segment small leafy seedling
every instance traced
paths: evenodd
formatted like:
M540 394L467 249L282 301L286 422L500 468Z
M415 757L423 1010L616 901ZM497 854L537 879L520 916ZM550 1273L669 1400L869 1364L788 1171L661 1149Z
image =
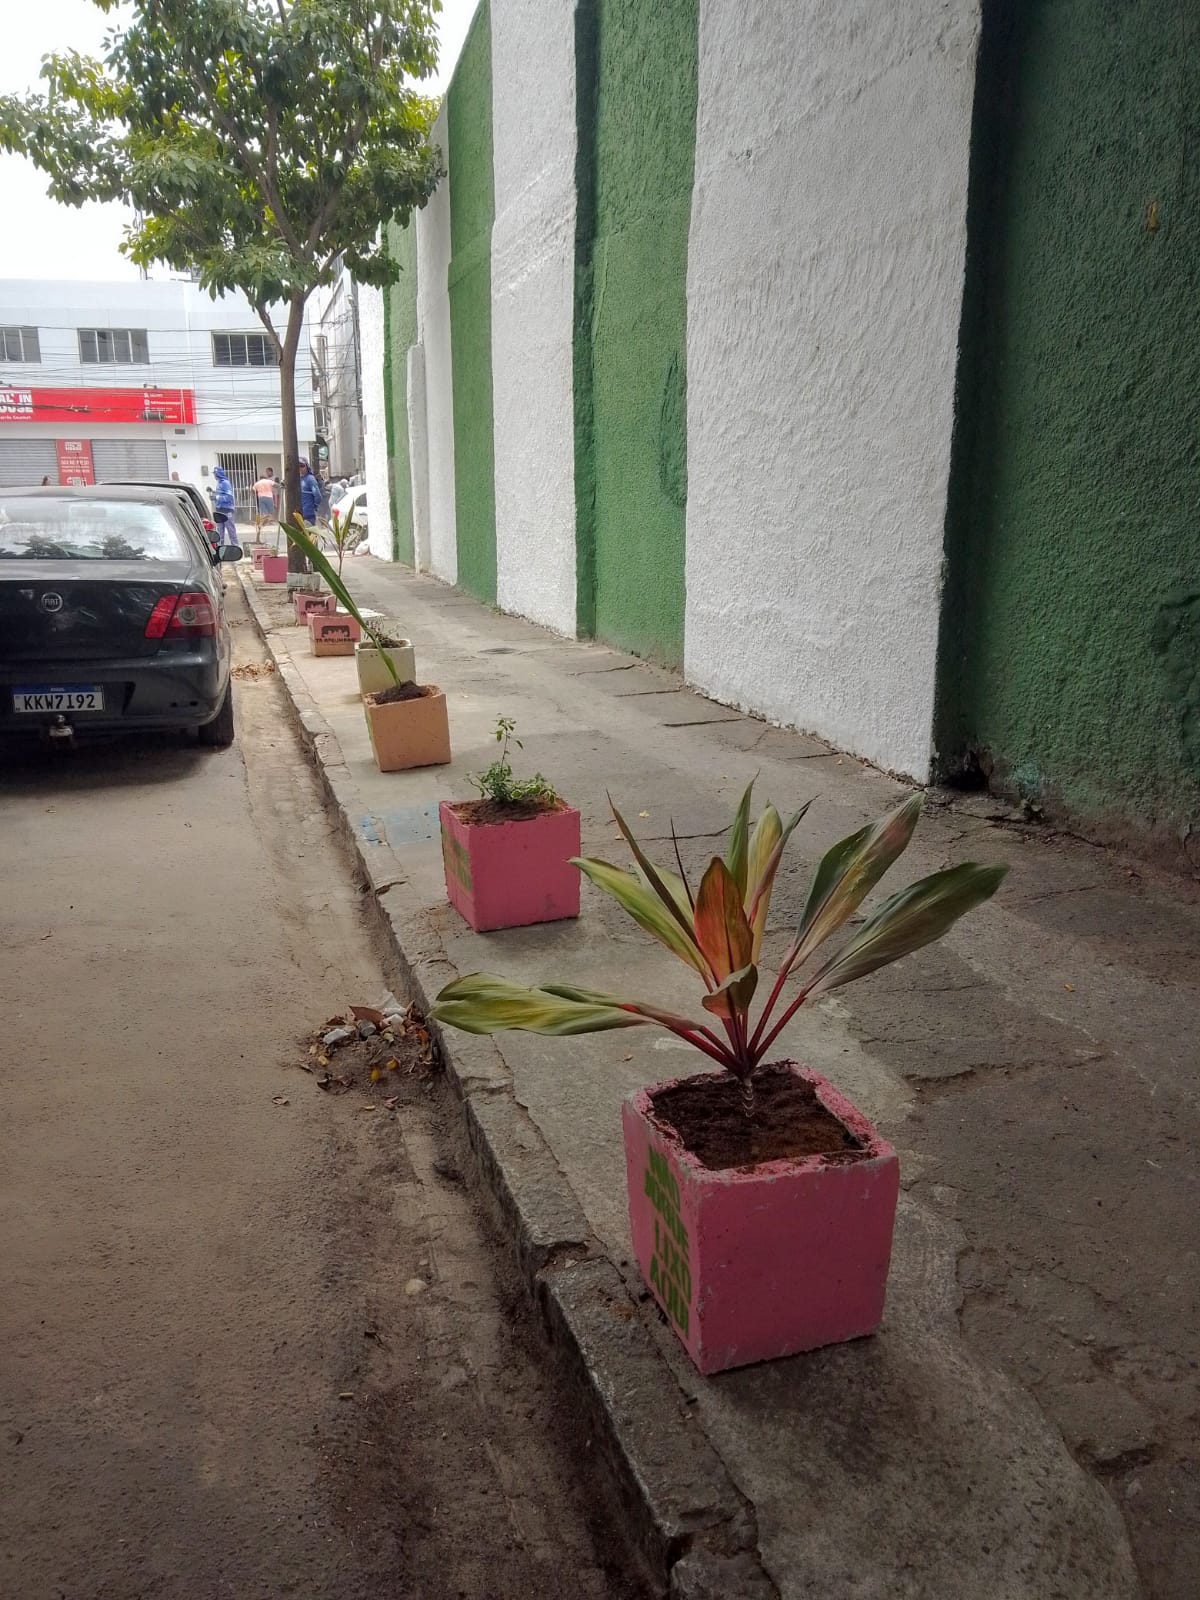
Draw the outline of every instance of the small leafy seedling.
M554 804L558 798L557 793L539 772L530 778L515 779L508 755L510 743L518 749L524 748L515 734L515 720L509 717L499 717L494 737L502 746L499 758L482 773L472 776L470 780L484 798L500 805Z

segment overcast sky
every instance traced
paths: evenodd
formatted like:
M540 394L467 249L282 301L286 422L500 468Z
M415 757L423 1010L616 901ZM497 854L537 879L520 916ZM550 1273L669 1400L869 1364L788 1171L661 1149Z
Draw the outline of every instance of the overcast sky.
M125 215L120 207L90 204L82 208L59 206L46 196L46 178L25 160L0 153L0 192L3 196L8 243L1 271L5 277L68 279L126 279L136 277L136 271L118 252ZM37 88L43 55L71 47L95 54L111 22L88 0L36 0L29 4L5 0L4 42L0 55L0 92L20 92ZM439 22L442 46L439 74L427 91L441 94L450 78L477 0L445 0Z

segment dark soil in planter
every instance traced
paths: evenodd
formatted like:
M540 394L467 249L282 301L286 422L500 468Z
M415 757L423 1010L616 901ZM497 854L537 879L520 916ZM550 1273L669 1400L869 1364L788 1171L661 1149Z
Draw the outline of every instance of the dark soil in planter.
M376 647L386 650L390 650L402 647L407 642L399 637L380 635L375 638L364 637L362 642L369 647Z
M560 800L551 800L502 802L490 799L482 799L477 801L454 803L451 808L457 818L469 826L483 826L531 819L539 815L564 809Z
M710 1171L748 1167L773 1160L821 1155L845 1161L857 1159L864 1153L858 1140L820 1103L811 1084L783 1068L766 1067L754 1079L756 1110L752 1120L743 1111L740 1084L732 1075L691 1079L657 1094L652 1103L656 1120L674 1130L688 1150Z
M393 685L368 697L373 704L387 704L418 699L431 695L435 691L429 686L421 686L411 682L398 685Z

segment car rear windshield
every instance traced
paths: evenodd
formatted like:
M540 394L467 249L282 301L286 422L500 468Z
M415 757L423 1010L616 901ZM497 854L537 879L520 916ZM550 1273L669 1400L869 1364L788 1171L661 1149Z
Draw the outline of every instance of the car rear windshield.
M160 506L131 502L72 499L0 497L0 558L63 560L131 561L181 561L189 556L185 539Z

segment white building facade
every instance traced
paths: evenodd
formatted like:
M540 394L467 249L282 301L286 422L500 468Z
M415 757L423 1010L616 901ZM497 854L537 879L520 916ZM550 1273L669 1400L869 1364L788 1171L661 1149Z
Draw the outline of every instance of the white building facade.
M317 287L310 302L313 374L317 395L317 435L320 441L319 465L334 477L357 476L363 471L363 423L362 362L359 311L360 288L338 260L331 285Z
M277 360L265 330L244 295L232 294L213 299L195 283L182 281L101 282L0 280L0 486L132 479L167 480L175 476L203 491L212 485L214 467L223 465L234 484L240 514L250 510L249 486L269 465L280 477L283 453ZM301 452L312 447L315 434L305 328L297 364L297 420Z

